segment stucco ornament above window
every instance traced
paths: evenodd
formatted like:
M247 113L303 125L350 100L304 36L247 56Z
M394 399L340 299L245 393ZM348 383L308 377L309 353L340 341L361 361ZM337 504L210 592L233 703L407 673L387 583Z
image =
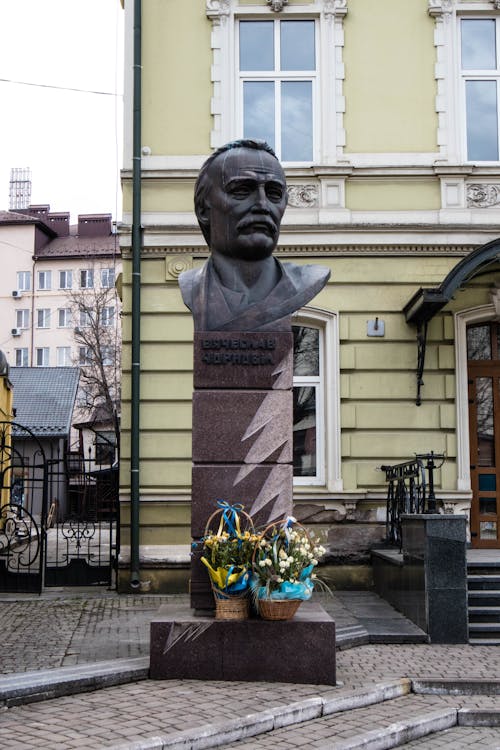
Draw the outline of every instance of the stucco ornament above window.
M314 207L318 205L318 189L316 185L289 185L288 190L288 204L293 207L304 208Z
M467 206L474 208L488 208L500 205L500 184L489 184L481 183L479 184L470 184L466 186Z
M325 16L342 16L347 14L347 0L324 0L323 9Z
M288 4L288 0L267 0L268 5L270 6L272 11L276 12L280 12L283 8L284 6Z

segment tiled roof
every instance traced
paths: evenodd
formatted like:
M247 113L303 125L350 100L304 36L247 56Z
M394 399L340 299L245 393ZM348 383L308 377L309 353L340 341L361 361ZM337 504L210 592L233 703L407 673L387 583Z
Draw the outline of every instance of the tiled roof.
M79 368L71 367L32 367L28 368L12 367L9 376L14 392L14 406L16 413L14 421L28 428L38 437L62 437L69 434L79 378Z
M70 236L55 238L38 250L36 258L61 257L113 256L120 254L118 237L114 235L100 237Z
M0 210L0 223L6 223L11 224L15 223L24 224L34 224L40 221L39 217L36 217L11 211Z

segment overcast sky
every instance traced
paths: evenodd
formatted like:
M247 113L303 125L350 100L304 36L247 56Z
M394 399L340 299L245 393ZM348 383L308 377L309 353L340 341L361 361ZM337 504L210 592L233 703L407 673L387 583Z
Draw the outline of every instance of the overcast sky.
M122 164L123 14L119 0L0 0L0 210L9 209L9 184L11 167L30 167L32 180L31 204L50 204L52 211L70 211L73 224L79 213L111 212L114 219L121 219L121 192L119 184L119 170ZM63 88L81 89L85 91L70 91ZM98 95L89 91L106 92Z

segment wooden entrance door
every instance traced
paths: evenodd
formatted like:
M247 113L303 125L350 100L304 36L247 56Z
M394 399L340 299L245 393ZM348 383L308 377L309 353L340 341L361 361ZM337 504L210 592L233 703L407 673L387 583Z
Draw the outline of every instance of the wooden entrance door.
M500 548L500 358L500 329L497 323L485 323L467 328L470 445L471 467L471 480L473 495L471 510L471 543L474 548Z

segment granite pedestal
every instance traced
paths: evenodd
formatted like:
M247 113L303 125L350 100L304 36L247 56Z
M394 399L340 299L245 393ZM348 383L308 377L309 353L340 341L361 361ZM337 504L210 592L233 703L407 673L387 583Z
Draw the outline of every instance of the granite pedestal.
M207 680L291 682L301 684L336 685L335 640L335 623L319 604L304 601L291 621L265 621L255 617L244 621L222 621L208 615L195 615L187 608L162 607L151 625L151 656L150 679L194 679Z

